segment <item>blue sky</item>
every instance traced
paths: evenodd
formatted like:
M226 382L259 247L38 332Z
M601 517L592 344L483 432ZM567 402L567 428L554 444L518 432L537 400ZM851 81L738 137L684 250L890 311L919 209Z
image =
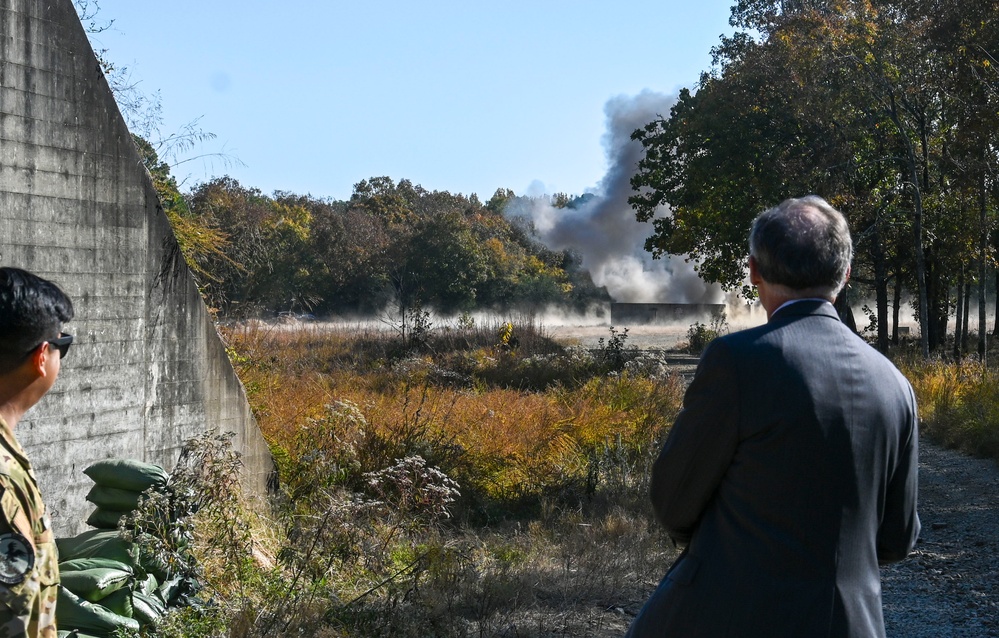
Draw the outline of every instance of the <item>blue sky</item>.
M192 120L218 138L186 155L224 151L242 163L227 165L217 159L191 160L174 168L187 187L216 175L230 174L247 187L346 199L357 181L378 175L409 179L429 189L477 194L485 201L501 186L520 194L541 192L580 194L597 186L608 167L602 143L606 127L605 105L613 98L651 91L667 95L696 82L701 71L710 68L710 49L729 28L730 0L509 1L498 3L436 1L343 1L179 0L158 4L143 0L99 0L98 20L115 22L92 39L116 64L126 66L141 92L161 95L163 133L175 132Z

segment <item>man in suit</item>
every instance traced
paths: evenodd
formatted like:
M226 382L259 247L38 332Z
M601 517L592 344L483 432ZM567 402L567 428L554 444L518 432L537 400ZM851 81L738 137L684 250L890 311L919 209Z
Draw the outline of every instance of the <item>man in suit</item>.
M652 470L651 497L655 513L675 542L687 545L632 624L628 636L776 638L884 637L879 565L904 559L914 546L920 528L917 512L917 409L912 387L891 363L841 323L832 304L848 278L853 248L845 218L820 197L787 200L757 217L750 233L749 276L769 317L767 324L718 338L705 350L676 421Z

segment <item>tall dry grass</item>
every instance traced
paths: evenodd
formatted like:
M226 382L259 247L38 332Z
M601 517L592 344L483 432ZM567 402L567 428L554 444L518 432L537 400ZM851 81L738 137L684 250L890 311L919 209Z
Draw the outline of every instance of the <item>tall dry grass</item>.
M209 611L191 612L178 624L190 635L212 635L210 628L225 625L232 636L299 635L362 636L620 635L647 592L661 576L674 550L652 521L646 501L648 469L680 404L684 384L655 355L628 350L625 338L615 334L594 353L557 344L536 325L505 325L425 330L414 340L377 330L308 325L291 328L259 325L226 332L230 352L279 467L280 491L272 518L259 519L239 569L219 560L219 547L235 537L225 525L203 532L198 544L212 560L206 574L216 598Z
M419 332L416 340L379 330L306 325L293 328L257 325L227 332L229 350L279 467L280 489L271 516L261 516L232 503L199 524L194 550L202 562L211 604L174 614L158 631L160 636L503 636L619 636L676 553L650 516L646 496L649 468L680 405L684 384L657 355L627 349L626 334L614 334L594 352L557 344L536 327L504 325ZM924 432L940 441L979 454L999 455L999 392L994 371L976 364L905 359L899 363L918 393Z
M946 446L956 448L974 455L999 459L999 371L975 361L952 362L939 359L926 361L910 357L900 361L900 368L913 385L919 406L922 431L932 439Z

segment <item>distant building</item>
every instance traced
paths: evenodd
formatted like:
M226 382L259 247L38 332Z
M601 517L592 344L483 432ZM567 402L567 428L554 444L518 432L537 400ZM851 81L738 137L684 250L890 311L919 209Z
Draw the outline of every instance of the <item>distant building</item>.
M629 325L667 324L700 320L709 321L713 319L725 317L726 304L647 303L611 303L611 324L616 326Z

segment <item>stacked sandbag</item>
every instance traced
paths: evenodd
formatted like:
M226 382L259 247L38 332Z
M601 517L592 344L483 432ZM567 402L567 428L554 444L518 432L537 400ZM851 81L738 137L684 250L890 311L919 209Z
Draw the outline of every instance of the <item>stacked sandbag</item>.
M148 490L161 491L166 487L169 476L163 468L157 465L126 459L112 459L95 463L84 470L85 474L93 480L95 484L85 498L97 507L87 520L87 524L98 529L116 529L120 518L135 510L144 494Z
M149 490L165 490L169 476L161 467L132 460L110 460L93 464L83 471L96 483L85 498L98 507L86 522L96 529L86 531L74 537L57 539L61 585L56 609L57 623L61 630L78 630L80 636L112 636L120 629L135 633L145 626L154 625L166 612L171 591L163 591L160 583L168 578L168 571L155 575L143 559L137 547L120 536L116 528L119 519L137 508L140 499Z
M123 539L113 530L90 530L73 537L56 539L59 555L60 585L56 611L57 623L61 630L77 629L80 636L92 636L96 638L112 636L120 627L136 633L142 624L133 614L130 598L137 582L137 570L133 546Z
M57 548L59 553L60 569L64 563L78 559L104 558L128 565L135 565L137 558L136 553L132 544L120 537L116 530L88 530L74 537L56 539Z
M112 636L121 628L134 632L139 632L140 624L138 620L115 613L103 605L89 602L73 593L65 587L60 587L57 602L57 625L63 629L77 629L80 633L99 638Z

